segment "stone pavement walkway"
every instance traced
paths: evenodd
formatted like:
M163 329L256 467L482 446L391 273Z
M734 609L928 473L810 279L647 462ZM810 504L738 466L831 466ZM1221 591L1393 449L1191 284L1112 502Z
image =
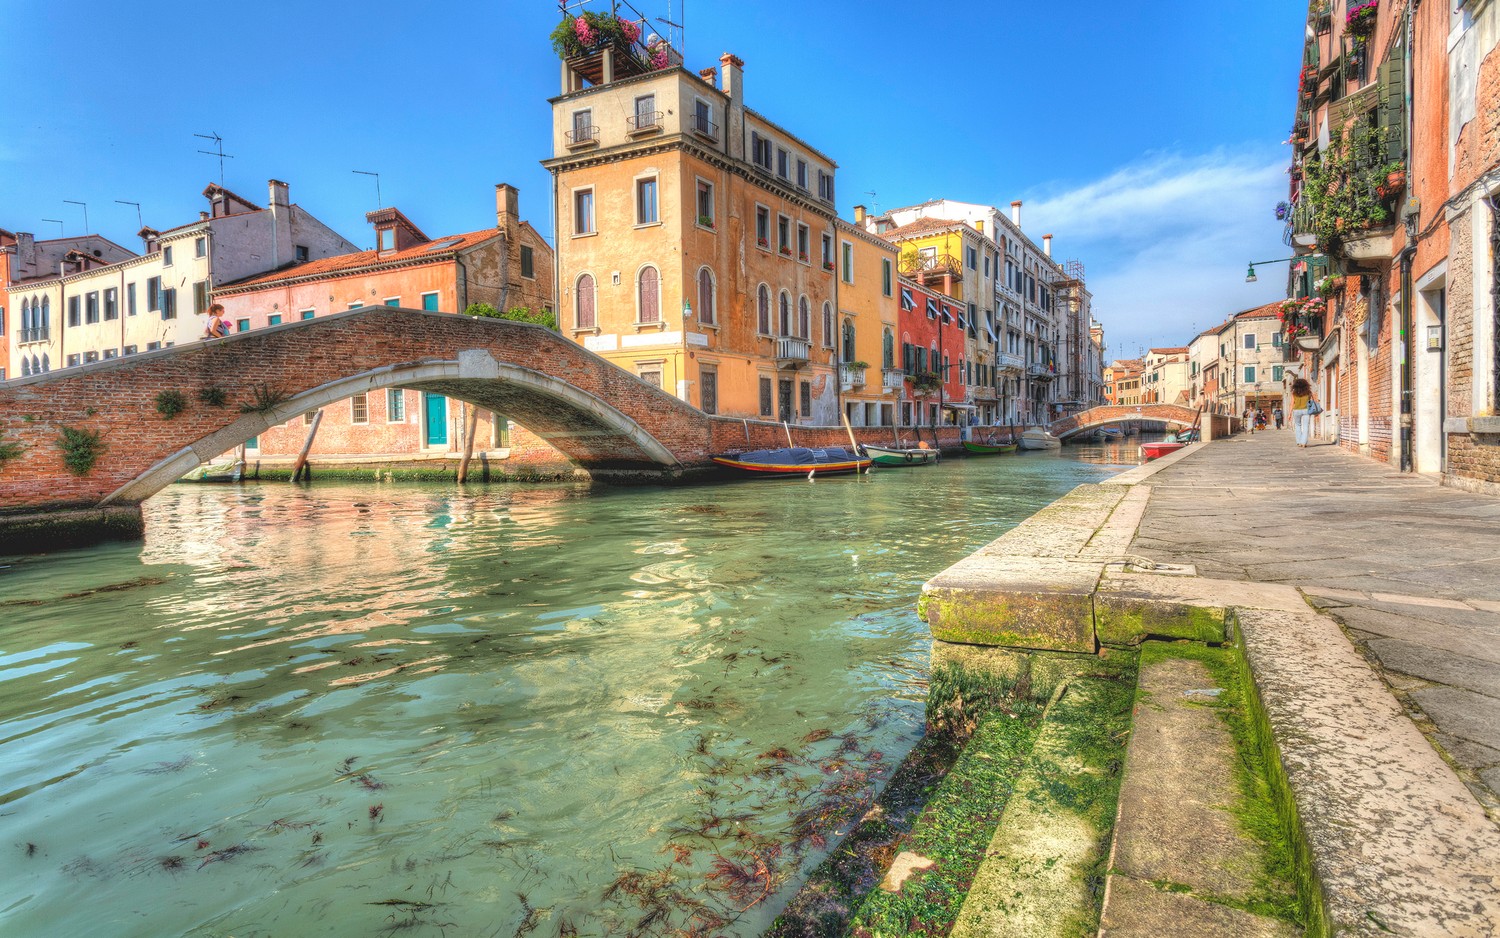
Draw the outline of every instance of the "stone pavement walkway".
M1350 637L1380 671L1426 735L1448 758L1491 816L1500 824L1500 498L1463 493L1324 444L1298 450L1288 429L1218 440L1151 478L1152 493L1130 551L1155 560L1195 564L1199 576L1293 585L1343 623Z

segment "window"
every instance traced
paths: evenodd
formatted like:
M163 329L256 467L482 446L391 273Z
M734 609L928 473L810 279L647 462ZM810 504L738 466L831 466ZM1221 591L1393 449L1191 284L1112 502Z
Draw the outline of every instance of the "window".
M765 284L761 284L758 291L757 304L758 313L757 326L757 333L768 336L771 332L770 296L768 288ZM762 412L769 414L771 410L767 409Z
M126 356L137 354L137 345L125 345L122 350L122 354Z
M98 291L86 293L84 306L85 312L85 322L91 324L100 322L100 297Z
M849 242L845 241L841 242L842 258L842 278L843 282L853 284L853 245Z
M585 273L578 278L575 290L575 329L596 329L595 294L595 282L592 275Z
M573 234L578 235L595 234L594 219L594 194L592 189L581 189L575 191L573 200L574 216Z
M421 309L425 311L439 311L439 293L435 291L433 292L425 293L421 295Z
M1281 348L1283 344L1283 336L1281 332L1277 332L1272 334L1272 344L1274 348Z
M1244 371L1244 381L1247 383L1254 383L1256 380L1256 370L1255 366L1245 366Z
M888 327L884 332L883 337L883 349L882 368L891 370L894 366L894 335Z
M811 413L811 392L810 383L806 381L799 382L799 396L800 414L808 417Z
M172 289L163 289L161 292L161 319L166 320L176 318L176 291L173 287Z
M698 276L698 317L700 322L706 325L715 325L715 286L712 271L706 266L700 269Z
M661 363L637 364L638 376L641 380L658 388L662 388L662 368Z
M1272 367L1272 380L1276 382L1281 382L1284 377L1284 366L1277 365Z
M368 424L368 405L366 393L357 393L350 398L351 410L351 423L358 424Z
M971 247L965 248L966 261L966 265L969 269L973 270L977 269L977 250Z
M769 209L764 206L756 205L756 231L757 243L759 247L769 250L770 246L770 216Z
M308 309L300 311L300 320L304 321L311 320L315 317L315 309ZM363 304L351 304L350 308L360 308Z
M119 319L118 288L109 288L104 291L104 301L103 318L107 321Z
M136 284L132 282L127 284L125 288L126 292L126 315L132 317L137 315Z
M1244 348L1248 350L1254 350L1257 346L1257 339L1255 334L1246 334L1244 337Z
M791 299L789 293L782 291L779 296L779 336L791 336L793 325Z
M526 279L535 279L534 255L534 251L532 247L528 245L522 245L520 248L520 260L521 276Z
M762 375L759 379L759 400L761 416L770 417L773 413L773 391L772 378Z
M193 286L194 306L194 313L198 315L204 314L208 306L208 288L206 280L195 282Z
M830 202L834 201L834 178L832 174L827 173L820 169L817 174L818 178L818 194L821 199Z
M206 236L200 236L195 238L194 245L195 257L201 258L206 256Z
M84 363L92 363L100 361L99 353L96 351L89 351L84 354Z
M573 144L580 144L595 139L596 134L592 125L591 110L583 109L572 113L572 129L568 143Z
M808 165L806 161L799 158L796 162L796 185L804 191L808 189Z
M693 127L694 131L705 136L716 139L715 127L712 118L713 111L710 103L698 98L695 102L695 109L693 119Z
M638 311L637 322L644 324L660 323L659 273L656 268L648 266L642 268L638 275Z
M173 265L173 246L164 246L162 249L162 264L165 268Z
M892 296L893 273L893 266L889 257L882 259L882 294L887 297Z
M808 262L810 258L810 230L807 225L798 223L797 228L797 249L799 261Z
M65 367L77 367L80 363L80 356L77 354L71 354L66 356L65 363Z
M834 334L834 318L832 304L825 302L822 309L822 319L823 339L825 347L832 347L832 338Z
M783 215L779 215L777 221L778 247L780 253L786 256L790 256L792 252L791 243L791 223L789 218Z
M400 307L401 303L401 299L398 295L394 297L385 297L382 301L382 305L396 307Z
M158 350L163 347L162 346L161 342L157 341L147 342L147 352Z
M697 223L701 226L711 229L715 228L715 215L714 188L712 183L698 178L696 185L696 201Z
M637 225L657 224L658 220L657 201L657 181L655 177L636 180L636 191Z
M855 343L856 335L853 321L846 319L843 325L842 336L842 350L841 361L848 363L854 361Z
M821 241L821 259L825 269L832 270L834 265L833 239L831 235L823 234Z
M295 245L294 252L295 263L304 263L308 261L310 256L308 247L304 245Z
M161 307L161 277L150 277L146 282L146 305L148 311L158 311Z
M810 306L808 298L805 294L799 297L798 316L798 336L805 340L810 340L811 336L810 331Z
M387 423L397 423L405 421L405 395L402 389L387 389Z
M378 250L383 252L388 251L393 251L395 247L394 227L387 227L378 230Z
M717 414L717 371L705 367L700 372L700 396L701 408L706 414Z
M347 310L353 310L363 308L364 304L363 301L352 301L347 306ZM313 310L306 310L302 312L301 319L309 319L313 318Z
M777 148L776 156L777 158L776 169L777 175L784 179L790 178L790 159L791 155L789 151L783 148Z
M645 130L659 127L654 94L649 94L635 98L634 126L636 130Z
M279 314L271 314L268 318L268 326L275 326L281 324L282 320L282 316Z
M245 332L250 330L250 320L246 318L244 319L238 319L236 323L236 332Z
M753 131L751 135L752 149L752 162L769 172L772 168L772 152L773 148L770 140Z

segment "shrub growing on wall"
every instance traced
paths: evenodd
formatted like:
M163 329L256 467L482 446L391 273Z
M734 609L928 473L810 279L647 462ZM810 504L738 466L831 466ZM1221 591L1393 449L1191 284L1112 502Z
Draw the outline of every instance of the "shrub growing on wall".
M503 312L486 303L475 303L468 306L465 311L466 315L487 318L496 318L542 325L556 330L557 321L555 313L545 310L535 311L528 307L515 307Z
M186 399L180 391L174 390L165 390L158 393L155 397L155 406L158 413L166 420L172 420L186 409Z
M73 474L80 477L87 475L93 468L98 458L106 449L101 432L63 426L56 444L62 452L65 466Z

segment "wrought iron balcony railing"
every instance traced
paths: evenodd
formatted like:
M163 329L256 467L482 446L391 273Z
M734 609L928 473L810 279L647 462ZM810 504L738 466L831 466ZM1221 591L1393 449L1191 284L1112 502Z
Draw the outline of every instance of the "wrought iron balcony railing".
M598 144L598 126L590 124L572 130L565 133L565 141L568 147L580 147Z
M633 135L660 132L663 128L662 120L665 115L660 111L638 113L626 118L628 134Z

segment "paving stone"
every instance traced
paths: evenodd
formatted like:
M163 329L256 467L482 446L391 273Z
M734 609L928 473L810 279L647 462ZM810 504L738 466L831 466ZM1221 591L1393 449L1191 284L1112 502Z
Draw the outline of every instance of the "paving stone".
M1417 677L1430 682L1467 688L1485 696L1500 699L1500 663L1482 660L1402 639L1380 638L1368 643L1386 669Z
M1464 689L1439 685L1412 691L1411 696L1422 708L1424 712L1444 733L1473 741L1494 748L1500 748L1500 699L1480 695Z
M1187 894L1166 891L1129 876L1112 874L1109 878L1104 912L1098 938L1293 938L1299 931L1285 922L1206 901Z
M1333 616L1347 626L1360 631L1423 645L1436 651L1447 652L1493 663L1500 663L1500 643L1471 628L1443 624L1359 606L1349 606L1333 611Z
M1455 760L1477 771L1493 766L1500 765L1500 750L1460 738L1440 733L1434 735L1434 740Z

